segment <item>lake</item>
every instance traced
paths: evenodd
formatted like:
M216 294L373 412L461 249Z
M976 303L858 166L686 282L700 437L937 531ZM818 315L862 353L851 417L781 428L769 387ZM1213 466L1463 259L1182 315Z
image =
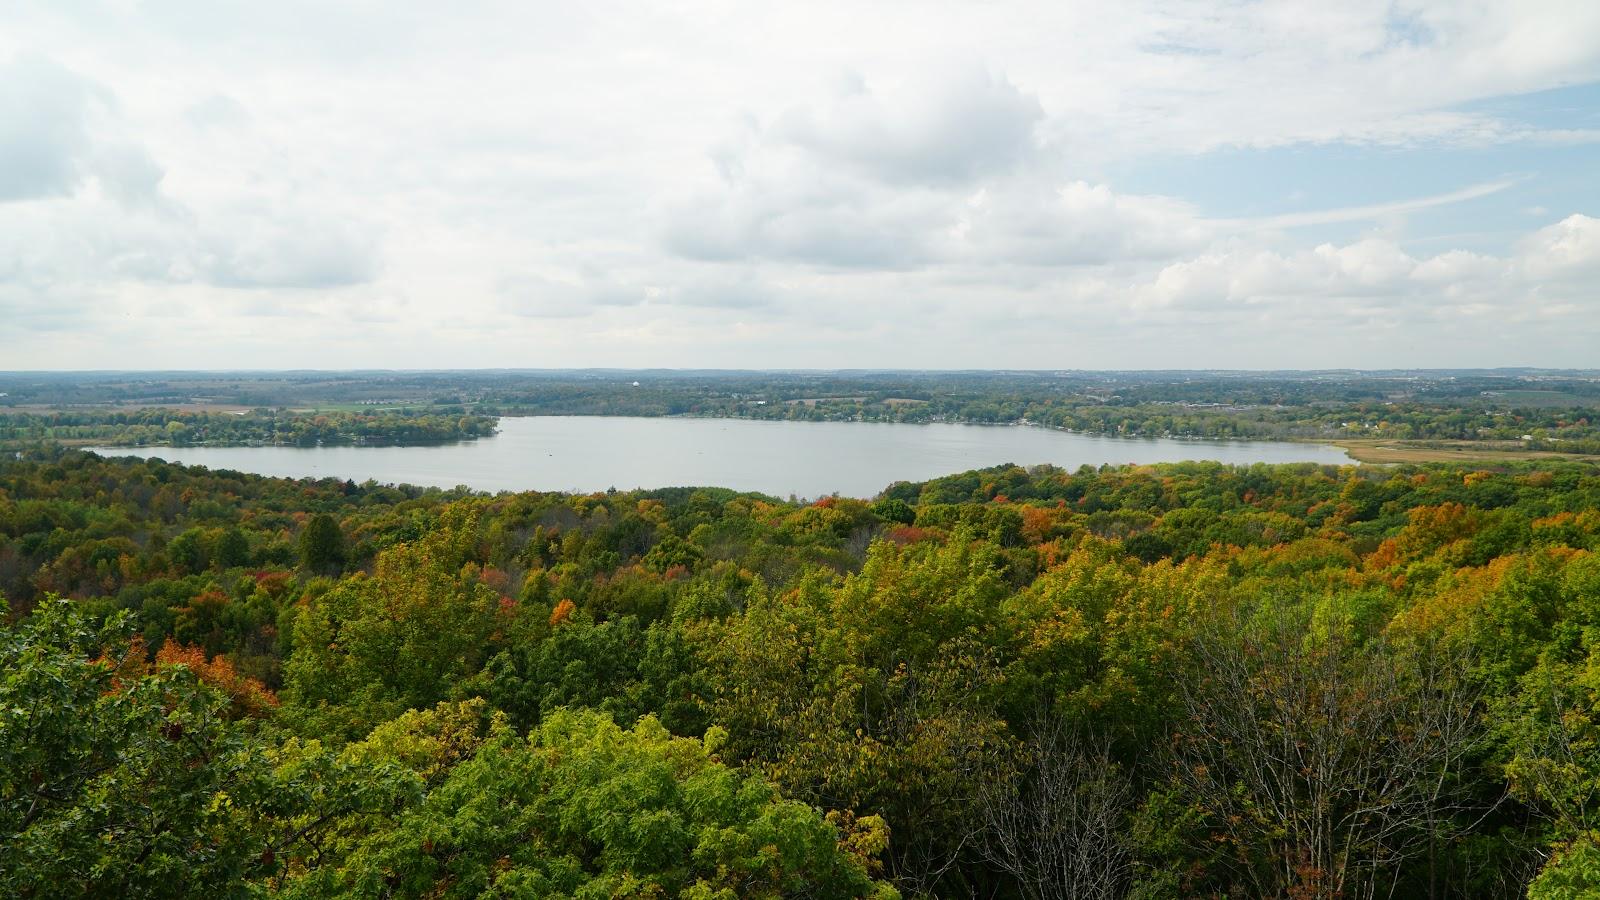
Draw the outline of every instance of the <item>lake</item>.
M324 477L443 487L462 485L485 491L559 490L580 492L673 486L719 486L774 495L813 498L832 493L868 498L898 480L916 481L1006 463L1029 465L1048 463L1073 470L1082 465L1214 460L1232 464L1305 462L1349 464L1347 453L1333 446L1306 443L1116 438L1021 426L764 421L696 418L582 417L503 417L498 436L468 442L408 447L185 447L95 448L101 455L146 457L273 476Z

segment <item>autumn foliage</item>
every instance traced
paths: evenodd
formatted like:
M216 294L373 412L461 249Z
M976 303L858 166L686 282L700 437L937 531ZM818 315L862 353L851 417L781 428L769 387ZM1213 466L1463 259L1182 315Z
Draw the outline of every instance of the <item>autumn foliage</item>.
M169 640L162 645L156 656L155 666L186 666L201 682L219 690L229 698L236 714L248 716L264 716L279 705L278 697L259 680L239 675L225 655L219 655L208 660L200 647L193 645L181 645Z
M12 603L0 636L0 744L0 895L41 896L34 884L76 884L78 895L159 896L173 884L220 895L308 898L380 892L399 896L982 897L1577 897L1600 889L1600 472L1550 463L1508 468L1165 465L1074 470L1005 466L887 487L879 497L787 501L706 487L583 494L481 494L255 476L63 453L0 460L0 587Z

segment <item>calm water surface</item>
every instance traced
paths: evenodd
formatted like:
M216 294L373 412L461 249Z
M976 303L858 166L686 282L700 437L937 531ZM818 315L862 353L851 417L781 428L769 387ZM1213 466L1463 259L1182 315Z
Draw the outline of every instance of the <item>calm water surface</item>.
M1071 469L1084 465L1210 460L1236 464L1298 462L1349 463L1346 452L1332 446L1273 442L1227 442L1099 437L1030 427L927 424L781 422L690 418L588 417L510 417L501 419L499 435L471 442L411 447L170 447L98 449L104 455L133 455L276 476L325 477L444 487L463 485L485 491L564 490L583 492L690 485L726 487L781 496L816 497L832 493L869 498L897 480L917 481L1007 462L1028 465L1047 463Z

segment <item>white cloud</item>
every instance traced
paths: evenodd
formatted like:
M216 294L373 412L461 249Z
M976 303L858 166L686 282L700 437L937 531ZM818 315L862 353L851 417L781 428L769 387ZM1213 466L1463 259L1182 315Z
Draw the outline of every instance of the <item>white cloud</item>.
M1214 230L1189 204L1162 196L1118 195L1106 186L1076 180L1058 185L1036 180L1005 182L971 197L962 213L950 246L953 258L992 265L1017 264L1040 266L1087 265L1169 258L1204 247Z
M134 138L119 97L106 86L35 54L0 64L0 202L0 237L0 283L8 286L16 320L38 320L38 308L54 311L44 319L92 324L90 313L111 314L115 309L119 283L202 284L223 288L278 289L334 288L370 282L378 271L375 238L365 226L311 210L292 196L264 194L254 185L231 196L195 198L201 203L187 203L167 190L165 171L144 144Z
M1391 241L1374 237L1346 245L1325 244L1288 254L1264 249L1215 253L1167 265L1149 280L1131 285L1132 308L1147 314L1202 310L1254 315L1275 311L1324 318L1367 315L1377 308L1387 308L1393 316L1419 320L1498 309L1508 313L1568 314L1582 310L1582 302L1591 301L1590 283L1575 276L1600 271L1600 221L1578 214L1523 239L1515 253L1499 257L1454 250L1424 258L1413 257Z
M925 83L905 84L886 95L874 91L857 73L844 75L835 94L820 110L803 105L783 112L771 128L772 137L814 153L821 164L856 167L876 180L891 183L946 185L968 183L983 176L1008 171L1029 157L1035 150L1035 126L1045 115L1037 98L1021 90L1004 77L976 65L935 72Z
M1593 279L1600 275L1600 219L1581 214L1573 214L1560 222L1541 229L1522 242L1520 247L1526 273L1535 279L1586 279L1586 287L1592 290L1596 283Z
M662 310L682 309L708 310L748 317L772 306L788 292L779 284L769 283L748 270L725 271L720 267L691 266L650 273L619 273L590 270L576 275L523 273L501 279L496 287L504 309L515 316L542 319L572 319L612 313L638 319Z
M1515 185L1520 179L1499 179L1432 196L1402 200L1379 204L1267 216L1250 219L1216 220L1214 224L1220 227L1261 230L1300 227L1334 223L1370 221L1485 197L1501 192Z
M516 316L538 318L574 318L588 316L604 308L635 307L646 301L646 289L602 277L575 279L528 274L519 274L500 278L497 288L505 309Z
M93 178L101 189L124 203L137 204L152 199L164 174L143 148L119 133L125 129L111 92L43 57L31 53L0 63L0 203L72 195Z
M220 287L303 289L337 288L369 282L379 273L376 238L361 226L331 218L271 207L243 212L232 212L209 221L198 237L190 262L196 277Z
M1502 101L1525 93L1600 81L1600 5L1585 0L1220 3L1155 0L926 5L905 0L777 6L704 0L662 8L605 4L251 4L22 1L0 13L0 323L13 365L166 364L176 320L195 338L194 365L1061 365L1273 364L1410 361L1408 344L1373 344L1343 322L1426 321L1457 330L1437 352L1463 364L1519 352L1510 362L1593 363L1596 201L1550 181L1540 155L1598 139L1592 109L1548 110L1523 122ZM1217 189L1180 178L1138 180L1153 167L1172 173L1220 148L1256 147L1267 166L1301 166L1308 197L1335 194L1301 150L1330 146L1387 160L1437 159L1460 180L1413 190L1377 171L1360 199L1313 212L1281 212L1285 185L1217 210ZM1491 146L1516 160L1494 170L1461 148ZM1498 327L1462 325L1490 308L1502 312ZM1446 203L1465 220L1438 235Z
M904 93L900 104L887 103L862 82L850 79L837 98L820 112L806 105L783 111L769 127L747 122L738 136L716 143L711 155L716 175L668 208L664 230L665 247L686 257L707 260L773 260L830 267L907 269L963 263L1036 266L1101 264L1119 260L1166 257L1202 246L1208 229L1189 205L1165 197L1117 195L1104 185L1061 179L1062 157L1039 146L1033 127L1042 114L1037 102L1003 78L973 68Z

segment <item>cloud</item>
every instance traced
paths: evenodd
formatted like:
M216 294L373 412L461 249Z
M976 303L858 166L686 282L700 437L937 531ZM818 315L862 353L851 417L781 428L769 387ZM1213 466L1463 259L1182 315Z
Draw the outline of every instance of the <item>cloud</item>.
M649 303L718 311L730 314L747 314L769 308L788 299L789 291L762 278L751 270L738 272L698 272L657 288L650 294Z
M1600 5L1582 0L1222 3L1119 0L944 5L935 17L907 0L794 6L689 4L622 15L594 4L449 9L407 0L381 5L22 2L0 11L0 322L17 365L166 364L178 320L213 365L601 364L712 365L1161 365L1411 361L1593 363L1594 221L1600 194L1582 167L1600 72ZM1404 322L1417 343L1364 344L1372 329ZM1344 192L1361 196L1328 209L1272 214Z
M371 282L379 270L376 238L371 228L309 208L292 197L230 197L219 203L188 203L166 191L166 170L133 132L116 94L100 83L35 54L0 64L0 283L29 284L47 304L68 308L120 281L172 284L198 283L222 288L329 289Z
M592 269L571 276L525 273L500 278L496 287L502 309L516 316L535 318L580 318L613 311L627 315L678 308L717 311L730 314L743 314L773 306L784 291L748 270L725 271L717 268L696 267L683 271L660 273L654 279L641 274L605 273Z
M1037 98L981 66L970 65L939 72L925 83L905 85L887 94L874 91L856 74L846 76L835 96L818 108L803 105L783 112L771 128L771 137L811 152L822 164L851 166L874 179L894 184L966 184L984 176L1011 170L1035 150L1035 126L1045 115Z
M892 190L871 182L841 178L817 166L784 167L782 174L747 175L722 190L703 191L667 213L664 247L686 258L714 261L770 260L845 269L910 269L970 262L988 265L1069 266L1166 257L1201 247L1211 229L1189 205L1162 196L1118 195L1105 185L1076 181L1054 183L1039 175L1000 178L969 192L930 189ZM746 172L765 167L752 159Z
M739 133L719 142L709 152L718 176L669 207L662 241L669 251L694 259L727 261L771 259L845 268L908 267L934 262L945 233L959 222L962 192L980 177L1007 170L1029 153L1039 105L1006 81L979 69L941 78L919 91L903 90L885 98L851 75L825 105L790 107L767 126L747 121ZM969 127L963 130L963 116L976 117Z
M198 284L227 289L325 290L368 283L381 271L377 240L371 228L275 203L196 211L163 197L141 196L137 205L129 206L126 195L112 194L49 199L0 207L0 283L29 284L41 292L76 286L71 295L92 294L124 282L164 285Z
M1232 220L1222 219L1212 221L1217 227L1263 230L1375 220L1472 200L1493 195L1512 187L1524 179L1504 179L1472 185L1456 190L1431 196L1387 203Z
M1323 244L1307 250L1285 253L1264 249L1217 252L1166 265L1148 280L1129 286L1131 308L1148 315L1202 311L1252 315L1289 310L1318 318L1367 317L1382 309L1389 315L1419 320L1459 314L1481 315L1492 309L1524 314L1540 309L1570 312L1566 304L1590 302L1592 276L1600 271L1600 220L1575 214L1520 241L1515 252L1501 257L1458 250L1418 258L1390 240L1374 237L1343 245Z
M62 293L40 291L36 286L23 285L0 279L0 310L4 310L4 315L0 315L0 335L8 336L7 344L14 349L22 345L25 336L31 332L56 334L87 327L93 314L106 310L106 304L97 302L97 298L74 291ZM93 368L85 364L83 368Z
M1106 263L1169 258L1202 248L1213 231L1187 203L1160 196L1119 195L1106 186L1076 180L1059 186L1024 181L1004 183L972 197L961 214L948 256L977 263L1046 266L1100 265Z
M250 214L233 213L212 222L221 227L198 240L190 263L197 278L221 287L254 289L279 288L299 290L338 288L370 282L380 271L375 237L355 224L270 207Z
M84 165L90 143L84 119L92 96L86 84L61 68L40 59L19 59L0 65L0 202L66 194L76 189L84 175Z
M645 301L645 291L601 279L565 279L536 274L523 273L501 277L496 285L501 307L515 316L546 319L578 318L588 316L603 308L619 308L637 306Z
M718 176L667 209L663 240L666 249L688 258L712 261L771 260L845 269L910 269L971 262L1033 266L1096 265L1120 260L1168 257L1201 247L1208 229L1191 206L1166 197L1117 195L1105 185L1059 178L1060 160L1041 151L1033 132L1042 112L1037 102L1010 82L981 70L967 70L922 90L883 97L854 80L821 113L806 105L782 112L771 127L748 124L741 134L717 143L710 153Z
M1594 287L1594 277L1600 277L1600 219L1581 214L1574 214L1557 223L1541 229L1520 243L1523 265L1530 278L1560 280L1585 279L1588 287Z
M942 225L953 226L951 197L924 191L899 192L844 178L805 165L792 169L748 174L724 188L707 190L676 205L668 214L663 241L667 250L689 258L716 261L766 259L847 268L900 268L929 262L935 250L930 245Z
M99 85L43 57L25 54L0 64L0 203L72 195L93 177L108 193L125 203L144 203L155 196L164 173L142 147L115 134L122 127L112 95Z
M1200 151L1222 147L1266 148L1330 142L1412 148L1594 139L1579 129L1533 127L1473 104L1481 100L1594 81L1600 72L1600 6L1580 0L1545 0L1464 4L1445 0L1408 0L1402 3L1346 3L1198 4L1188 9L1132 3L1125 14L1129 29L1145 30L1142 58L1127 59L1104 103L1084 103L1082 111L1101 119L1091 125L1096 132L1115 131L1109 148L1119 151L1154 141L1172 150ZM1159 47L1180 47L1183 53L1160 52Z
M189 105L184 112L185 119L192 125L200 129L239 127L249 122L250 118L248 110L235 98L222 94L213 93Z
M1209 254L1163 267L1152 281L1134 289L1134 306L1145 309L1241 308L1250 305L1314 298L1321 300L1382 300L1401 292L1418 263L1392 243L1378 238L1343 246L1326 244L1298 253L1282 254L1269 250L1235 251Z

